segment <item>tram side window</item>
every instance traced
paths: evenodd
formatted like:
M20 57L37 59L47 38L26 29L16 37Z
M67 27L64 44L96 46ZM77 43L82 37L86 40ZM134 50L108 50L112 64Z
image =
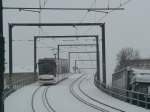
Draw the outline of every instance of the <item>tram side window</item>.
M49 74L54 75L56 75L56 65L55 61L50 61L49 66Z
M39 63L39 73L40 75L44 74L48 74L49 70L48 67L48 63L47 63L41 62L43 63Z
M150 86L148 86L148 94L150 94Z

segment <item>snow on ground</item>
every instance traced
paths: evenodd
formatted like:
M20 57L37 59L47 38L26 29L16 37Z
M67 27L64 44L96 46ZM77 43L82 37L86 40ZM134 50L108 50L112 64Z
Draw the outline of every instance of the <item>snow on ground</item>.
M39 86L36 84L32 84L32 85L24 87L23 88L18 90L12 94L8 97L6 99L4 103L4 106L5 112L32 112L31 109L30 105L31 103L31 96L34 90L34 88L36 88Z
M47 93L48 100L51 105L56 111L57 112L98 112L98 111L86 105L79 101L71 95L70 90L69 92L69 87L72 82L80 76L82 75L80 74L75 74L73 75L72 75L67 79L63 81L56 85L50 86ZM8 97L5 101L5 112L32 112L31 103L31 98L34 91L40 85L37 83L30 85L23 88L15 92ZM111 97L102 92L95 87L93 83L93 76L87 75L87 79L81 84L82 89L88 94L93 97L100 101L124 110L127 112L149 112L149 110L144 109L121 101ZM47 112L47 111L43 105L42 98L42 93L45 87L44 85L43 87L41 87L35 96L35 100L34 105L36 109L34 110L37 112ZM89 101L90 101L89 99L82 95L81 94L76 86L79 82L78 81L74 88L75 91L85 99ZM100 105L102 106L102 108L107 107ZM91 101L93 104L94 102Z
M88 75L86 80L81 84L82 89L90 96L97 100L109 105L120 109L125 111L126 112L150 112L150 110L142 108L143 107L140 107L127 103L123 101L121 101L108 95L101 91L96 88L93 81L94 77L92 75Z
M48 92L49 96L48 98L50 102L52 105L52 106L56 111L57 112L97 112L99 111L93 110L94 109L90 107L77 100L77 99L73 97L69 91L69 86L72 82L73 81L81 75L76 74L72 76L67 80L57 85L59 86L55 87L51 87Z

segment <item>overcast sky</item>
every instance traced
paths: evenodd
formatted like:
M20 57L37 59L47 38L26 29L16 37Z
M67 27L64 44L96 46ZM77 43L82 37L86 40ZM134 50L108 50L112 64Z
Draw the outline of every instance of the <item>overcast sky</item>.
M150 27L150 12L149 14L150 8L149 6L150 2L149 0L132 0L124 6L125 10L121 11L116 11L109 14L103 19L100 19L106 14L97 12L88 12L85 17L86 11L42 11L41 13L42 23L65 22L106 22L106 39L107 73L107 77L109 83L111 80L111 74L112 74L116 64L116 55L121 48L127 47L131 47L139 50L142 57L146 58L150 57L149 37ZM33 66L33 42L28 40L32 40L34 35L39 35L39 29L36 27L15 27L13 30L13 40L26 40L21 42L19 41L13 41L13 62L15 67L22 67ZM83 7L87 7L85 8L94 7L99 8L104 7L108 7L108 1L109 1L109 7L117 7L121 4L129 0L46 0L47 2L45 7ZM8 23L17 23L22 22L26 23L33 22L38 22L38 13L35 13L15 10L4 10L4 33L6 44L6 62L8 63ZM76 28L70 27L42 27L40 31L40 35L61 35L84 34L99 34L101 39L101 32L99 27L93 27L89 29L89 27L80 27ZM89 38L88 40L80 40L74 39L74 41L66 41L55 39L51 40L45 39L39 41L38 44L39 47L57 47L57 44L80 43L94 43L96 42ZM39 3L38 0L3 0L3 6L39 7ZM57 52L46 48L38 48L38 58L42 57L46 57L53 56L53 53ZM89 47L83 47L81 48L73 48L67 49L63 48L63 50L68 51L74 51L78 50L82 51L87 50L91 51L96 49ZM78 56L73 58L82 58L91 59L95 58L95 55L86 55L88 56L80 55L76 55ZM67 57L66 52L60 55L63 57ZM89 63L94 67L94 62ZM41 1L43 7L44 0ZM8 64L7 64L5 69L8 69ZM100 48L101 50L101 43ZM89 66L88 64L85 65Z

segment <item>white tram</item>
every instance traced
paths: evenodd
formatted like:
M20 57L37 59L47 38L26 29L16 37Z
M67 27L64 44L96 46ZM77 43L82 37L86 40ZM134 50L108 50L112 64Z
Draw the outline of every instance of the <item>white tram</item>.
M41 60L40 58L38 63L39 73L38 78L40 83L45 84L53 84L58 82L68 77L69 69L69 61L66 59L59 59L59 60L55 58L42 58Z

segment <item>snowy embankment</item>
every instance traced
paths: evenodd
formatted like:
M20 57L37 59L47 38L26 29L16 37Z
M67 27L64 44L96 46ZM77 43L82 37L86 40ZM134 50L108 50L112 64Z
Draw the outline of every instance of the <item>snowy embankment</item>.
M50 86L48 89L47 93L47 97L48 101L53 108L56 112L101 112L85 104L74 97L73 96L70 92L70 86L72 83L74 81L82 75L80 74L75 74L73 75L72 75L67 79L63 81L56 85ZM83 95L79 89L79 84L81 88L84 92L85 92L90 96L101 102L102 102L111 106L122 110L126 112L148 112L150 111L121 101L111 97L102 92L95 87L93 81L93 76L89 75L86 75L80 79L75 83L74 84L73 88L76 93L81 97L88 102L107 110L106 112L108 111L111 112L120 112L104 105L97 104L97 103L88 98L84 95ZM5 101L5 112L33 112L31 104L32 97L33 93L39 86L38 82L34 84L30 85L23 88L17 91L8 97ZM44 86L42 86L37 92L35 95L34 102L34 107L36 112L48 112L43 103L42 96L43 92L46 87ZM86 76L85 81L84 79L82 83L82 79Z

